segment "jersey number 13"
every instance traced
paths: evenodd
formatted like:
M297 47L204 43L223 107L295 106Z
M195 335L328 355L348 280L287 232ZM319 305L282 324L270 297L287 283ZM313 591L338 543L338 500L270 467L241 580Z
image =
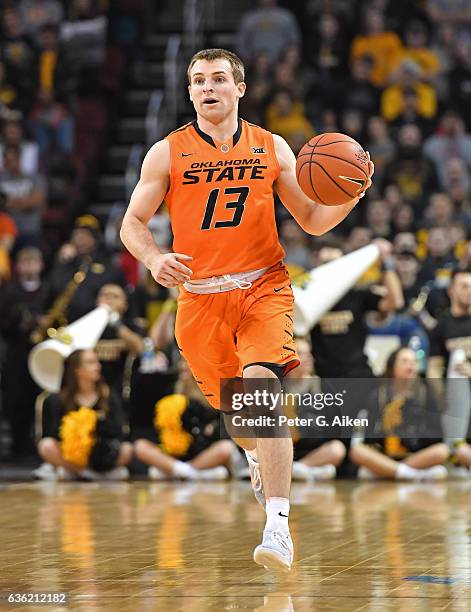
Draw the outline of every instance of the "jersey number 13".
M226 202L225 209L234 209L234 211L232 219L227 221L216 221L214 224L214 228L230 227L235 227L240 224L244 210L244 205L247 199L249 192L249 187L243 186L245 187L235 187L225 188L223 192L224 195L238 195L237 200L230 201ZM211 228L211 226L217 201L220 192L220 188L215 188L210 193L207 202L204 217L201 226L201 230L207 230Z

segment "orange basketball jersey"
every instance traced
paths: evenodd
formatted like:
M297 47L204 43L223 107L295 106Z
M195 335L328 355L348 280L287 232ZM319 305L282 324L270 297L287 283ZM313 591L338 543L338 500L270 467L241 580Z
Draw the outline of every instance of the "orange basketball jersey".
M192 279L200 279L218 275L249 271L271 266L281 260L285 254L279 242L275 221L274 208L273 185L279 174L280 168L275 152L272 133L239 118L238 130L227 142L216 142L208 135L201 131L195 121L167 135L171 151L170 185L165 200L169 210L174 239L173 251L193 256L193 261L189 264L193 271Z

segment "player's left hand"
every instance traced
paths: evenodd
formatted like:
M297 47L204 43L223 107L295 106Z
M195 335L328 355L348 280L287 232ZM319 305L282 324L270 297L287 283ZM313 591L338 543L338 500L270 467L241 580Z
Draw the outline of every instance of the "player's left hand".
M374 172L374 163L371 161L369 152L367 150L366 153L368 157L368 178L367 183L364 188L360 193L358 197L362 198L365 196L366 192L372 184L372 179Z

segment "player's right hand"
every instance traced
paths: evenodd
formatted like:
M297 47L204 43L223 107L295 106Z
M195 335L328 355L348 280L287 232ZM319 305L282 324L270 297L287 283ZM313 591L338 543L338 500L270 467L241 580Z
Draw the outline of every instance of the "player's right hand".
M184 254L174 253L159 254L152 263L149 269L155 281L160 284L168 288L175 287L190 280L192 274L192 270L178 260L191 261L192 257Z

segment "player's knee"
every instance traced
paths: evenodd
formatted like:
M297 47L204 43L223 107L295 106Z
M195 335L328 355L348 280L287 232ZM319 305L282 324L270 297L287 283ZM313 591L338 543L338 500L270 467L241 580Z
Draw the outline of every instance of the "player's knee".
M337 440L332 440L334 441L329 442L329 450L331 457L331 463L337 466L341 464L345 458L346 454L346 447L341 441Z
M243 379L255 379L257 378L262 379L273 378L277 378L277 375L270 369L264 366L258 364L254 364L244 368L243 373Z

